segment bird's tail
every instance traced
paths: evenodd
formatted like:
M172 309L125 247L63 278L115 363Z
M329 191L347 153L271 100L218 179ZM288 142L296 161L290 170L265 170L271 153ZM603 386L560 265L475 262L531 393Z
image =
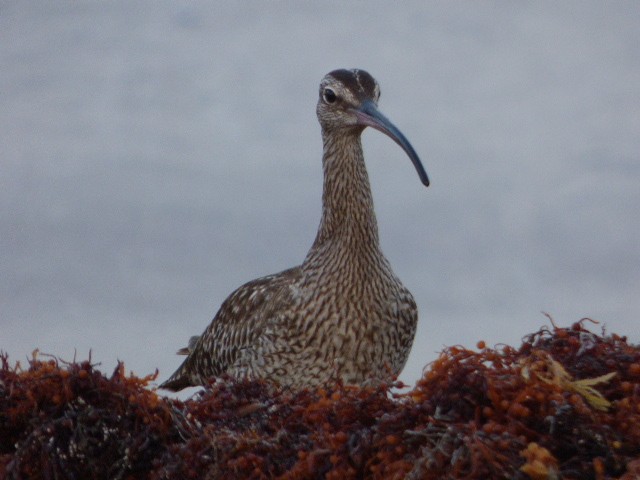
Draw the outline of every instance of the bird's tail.
M189 338L188 346L178 350L177 355L189 355L180 366L170 377L158 387L160 388L173 391L178 391L191 386L195 386L199 384L199 382L195 382L189 372L193 370L192 364L193 360L191 354L195 351L195 346L200 337L198 336L193 336Z
M174 391L179 391L185 388L196 385L193 381L188 373L189 368L188 363L189 357L187 357L180 367L164 382L159 385L159 388Z
M176 392L188 387L194 386L188 377L184 375L178 375L179 371L177 371L166 381L159 385L159 388Z

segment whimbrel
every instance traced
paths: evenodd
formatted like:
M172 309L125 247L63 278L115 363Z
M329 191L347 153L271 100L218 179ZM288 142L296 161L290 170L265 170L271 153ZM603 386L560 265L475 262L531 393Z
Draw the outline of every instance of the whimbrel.
M339 379L349 385L390 380L403 369L413 343L417 322L417 308L413 297L396 276L380 248L377 225L361 142L361 134L367 125L383 132L400 145L412 161L423 184L428 187L428 177L416 153L406 138L376 107L380 93L378 84L370 74L359 69L347 70L331 71L321 80L317 112L322 131L324 179L321 222L314 242L302 264L279 273L251 281L238 288L224 301L215 317L202 335L180 351L189 355L174 374L159 387L176 391L191 386L204 385L209 378L226 373L238 378L263 378L291 388L315 387Z

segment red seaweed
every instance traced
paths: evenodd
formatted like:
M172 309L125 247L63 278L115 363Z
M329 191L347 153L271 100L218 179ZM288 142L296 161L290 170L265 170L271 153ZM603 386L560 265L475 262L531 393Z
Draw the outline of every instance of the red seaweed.
M546 327L524 337L519 349L505 345L489 348L481 340L474 351L457 345L445 349L435 361L425 367L422 377L409 392L399 383L360 388L338 384L326 389L291 391L260 381L240 381L223 376L185 402L158 395L151 385L158 373L141 378L127 374L121 362L110 377L101 372L89 361L67 362L35 352L27 368L10 364L6 354L0 355L0 479L238 479L501 479L640 479L640 348L620 335L590 332L586 319L567 328Z

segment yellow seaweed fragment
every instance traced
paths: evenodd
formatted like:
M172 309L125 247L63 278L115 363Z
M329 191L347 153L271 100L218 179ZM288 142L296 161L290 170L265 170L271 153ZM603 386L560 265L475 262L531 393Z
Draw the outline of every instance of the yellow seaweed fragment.
M537 378L546 383L557 385L566 391L574 392L580 395L595 409L601 411L606 411L612 405L600 392L593 387L599 384L605 383L612 379L617 373L613 372L596 377L578 380L574 380L561 364L554 359L550 354L537 350L522 368L522 375L528 382L531 378L531 373L535 373Z

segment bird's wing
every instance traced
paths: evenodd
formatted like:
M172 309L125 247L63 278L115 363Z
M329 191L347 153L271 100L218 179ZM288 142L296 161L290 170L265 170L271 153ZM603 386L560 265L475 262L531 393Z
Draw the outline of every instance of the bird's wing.
M224 301L211 323L200 337L184 362L172 376L159 387L176 391L191 386L200 385L206 379L223 373L238 360L243 351L257 343L268 322L281 311L286 311L293 301L290 286L300 274L300 268L296 267L248 282L237 289Z

